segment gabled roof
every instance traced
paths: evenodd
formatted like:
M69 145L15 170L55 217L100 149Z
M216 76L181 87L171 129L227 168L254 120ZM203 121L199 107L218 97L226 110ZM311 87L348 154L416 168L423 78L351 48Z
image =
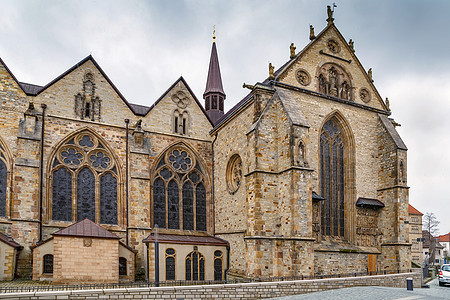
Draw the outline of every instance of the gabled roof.
M183 244L200 245L208 245L225 246L229 245L227 241L216 237L206 236L181 235L180 235L160 234L158 236L158 242L163 243ZM151 243L155 242L155 237L154 233L152 233L143 240L144 243Z
M2 64L8 73L22 90L25 94L27 94L26 92L20 83L14 75L10 70L8 67L0 57L0 64Z
M208 93L215 92L221 93L221 94L225 95L223 88L221 76L219 63L217 51L215 42L213 42L210 59L210 61L208 73L206 86L205 90L204 95Z
M423 215L423 213L422 213L416 209L410 204L409 205L409 214L418 215Z
M120 239L118 236L112 233L107 230L96 224L92 221L87 218L83 220L71 225L52 234L54 236L62 236L85 237L102 238L109 239Z
M194 100L202 111L205 116L212 126L214 126L214 125L208 116L205 110L191 89L183 77L184 76L180 76L162 95L158 98L154 104L148 108L148 110L145 115L146 115L163 99L177 84L181 81L186 87L191 95L194 99Z
M408 150L406 146L399 135L391 121L387 118L387 116L380 114L378 114L379 118L387 131L387 132L391 137L393 141L398 149L407 150Z
M296 125L306 127L310 127L310 126L303 114L300 106L298 102L294 100L294 98L291 91L278 87L276 89L276 93L278 96L293 125Z
M3 233L0 232L0 241L4 242L5 243L12 247L16 248L17 249L22 249L23 247L15 241L14 240L12 237L8 236Z
M439 242L450 242L450 233L446 233L448 234L440 235L438 238Z

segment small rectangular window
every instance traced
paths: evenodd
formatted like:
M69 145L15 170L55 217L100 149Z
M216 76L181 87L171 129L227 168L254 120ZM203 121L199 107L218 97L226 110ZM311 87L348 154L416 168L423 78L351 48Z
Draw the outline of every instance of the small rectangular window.
M119 260L119 275L121 275L126 276L127 274L127 262L126 258L122 257L120 257Z
M217 109L217 96L212 96L212 109Z
M53 255L49 254L45 255L44 254L43 261L43 273L46 274L53 274Z
M85 117L87 117L87 119L90 115L90 104L91 103L87 102L85 108Z
M174 122L174 132L177 133L178 133L178 117L175 117Z
M186 130L187 132L186 127L186 118L183 118L183 126L182 124L183 130L183 134L186 134Z

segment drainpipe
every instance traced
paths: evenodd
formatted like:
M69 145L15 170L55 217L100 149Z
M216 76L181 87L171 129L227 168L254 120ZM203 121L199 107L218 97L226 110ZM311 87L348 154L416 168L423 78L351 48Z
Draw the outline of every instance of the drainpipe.
M45 104L41 104L42 112L42 124L41 131L40 150L40 154L39 175L39 242L42 241L43 234L42 233L42 218L43 196L43 170L44 146L44 142L45 120L45 111L47 107L47 105Z
M215 138L212 143L212 198L213 212L212 216L213 230L214 237L215 235L215 199L214 194L215 196L214 189L214 169L215 171L214 164L214 143L216 142L217 138L217 133L215 133Z
M126 129L126 181L125 185L126 201L126 244L128 247L129 243L129 215L129 191L128 187L129 183L129 167L128 169L129 161L129 119L125 119Z

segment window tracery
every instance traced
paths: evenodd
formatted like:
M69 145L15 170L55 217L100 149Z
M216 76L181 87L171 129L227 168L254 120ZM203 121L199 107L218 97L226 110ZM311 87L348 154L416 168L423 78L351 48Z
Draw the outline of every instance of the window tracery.
M344 99L349 100L353 100L351 81L349 76L343 68L335 64L330 63L326 63L319 69L318 82L318 86L319 92L325 94Z
M87 131L83 131L62 145L56 153L53 159L50 182L51 192L52 197L51 202L51 219L57 221L79 221L87 218L95 222L105 224L118 224L118 175L116 165L112 155L96 137Z
M158 163L153 182L153 218L154 224L161 228L204 231L207 231L207 204L205 183L206 177L198 165L194 156L188 150L183 147L175 147L165 153Z
M223 255L222 251L218 250L217 249L214 253L214 280L217 281L222 281L223 279Z
M173 132L177 134L184 135L188 134L189 116L187 111L180 111L176 109L173 114Z
M202 254L196 249L187 255L185 260L186 280L195 280L193 281L202 280L200 281L205 280L205 260L203 254Z
M343 136L340 131L334 120L330 119L323 127L320 138L320 170L321 194L326 200L322 201L321 218L321 227L323 235L332 236L344 236L344 220L345 216L344 209L344 149Z
M176 253L174 249L170 248L168 248L165 253L166 259L166 280L175 280L176 278Z
M6 216L6 212L7 190L7 184L8 170L6 161L5 156L3 152L3 149L0 145L0 216Z

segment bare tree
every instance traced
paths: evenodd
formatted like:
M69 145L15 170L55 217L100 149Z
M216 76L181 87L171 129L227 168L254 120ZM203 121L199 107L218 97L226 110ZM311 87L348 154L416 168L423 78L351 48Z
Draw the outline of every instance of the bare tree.
M423 221L423 228L429 232L432 236L436 236L439 232L439 227L440 221L438 221L434 213L426 212L422 219Z

